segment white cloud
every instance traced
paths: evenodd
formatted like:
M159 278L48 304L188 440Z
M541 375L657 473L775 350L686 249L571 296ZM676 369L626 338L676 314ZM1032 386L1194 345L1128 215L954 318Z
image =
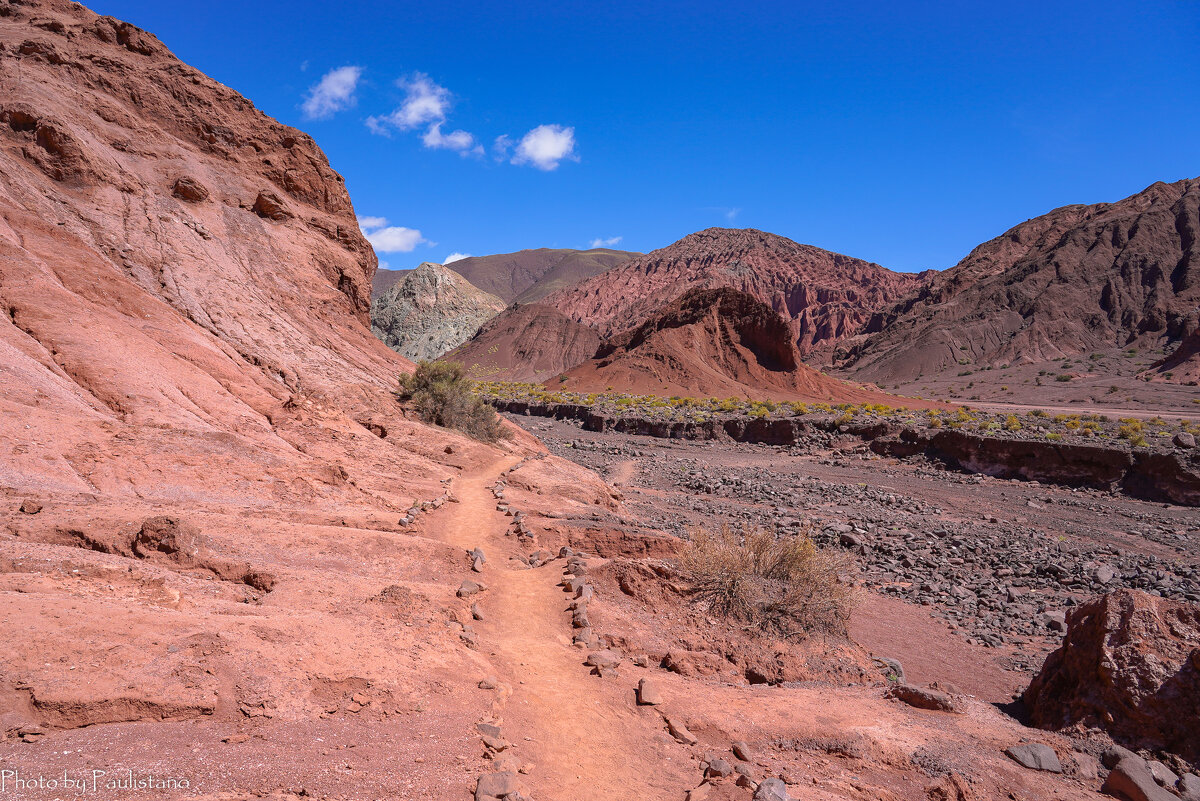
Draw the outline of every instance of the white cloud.
M387 219L383 217L367 216L358 216L357 220L361 231L365 233L372 230L381 228L387 226Z
M367 233L366 237L377 253L405 253L413 251L417 246L429 242L424 239L419 230L395 226L380 228Z
M741 208L731 208L725 211L725 215L726 219L732 222L741 212Z
M591 249L615 246L621 242L623 238L622 236L616 236L605 239L599 238L593 239L590 244Z
M450 106L451 96L448 90L432 81L429 76L418 72L409 77L398 80L396 84L406 91L405 101L390 116L391 123L404 130L415 128L426 123L444 121Z
M309 119L325 119L340 111L355 105L356 101L355 93L358 81L362 73L362 68L355 66L343 66L326 73L319 82L310 88L308 96L302 105L304 116Z
M526 133L516 147L516 152L512 160L512 164L523 165L527 164L542 170L555 170L563 159L578 159L574 151L575 147L574 128L554 124L540 125Z
M475 143L474 135L462 130L456 130L444 135L441 131L441 123L432 124L421 139L427 148L455 150L463 155L471 154L476 155L483 155L483 147Z
M497 161L503 161L507 160L511 151L513 144L511 137L505 134L495 138L493 145L493 153Z
M460 260L471 257L471 254L458 252L452 252L443 262L443 266Z

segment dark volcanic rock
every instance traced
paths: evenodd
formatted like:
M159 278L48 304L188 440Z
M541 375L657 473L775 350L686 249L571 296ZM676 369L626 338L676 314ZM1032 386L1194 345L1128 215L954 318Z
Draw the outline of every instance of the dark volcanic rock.
M1103 728L1114 737L1139 747L1168 750L1192 761L1200 760L1200 727L1196 726L1195 710L1200 709L1200 606L1175 602L1132 590L1121 590L1104 595L1076 609L1068 617L1068 630L1062 646L1050 655L1023 695L1034 725L1054 730L1077 723Z

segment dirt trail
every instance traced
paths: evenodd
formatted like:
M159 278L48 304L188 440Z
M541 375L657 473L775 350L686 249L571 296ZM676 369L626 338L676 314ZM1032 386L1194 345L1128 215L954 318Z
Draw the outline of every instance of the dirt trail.
M500 472L517 461L508 458L480 472L458 478L453 491L459 502L448 506L443 527L434 533L448 543L466 549L482 547L489 558L481 580L490 588L477 599L485 619L474 624L480 640L479 651L490 658L498 678L514 689L500 711L504 737L514 744L513 755L521 762L535 765L525 780L539 801L627 798L677 798L699 782L699 768L666 733L659 712L636 706L633 689L643 671L626 664L617 677L597 678L583 663L587 653L571 645L567 595L557 586L563 573L561 560L537 569L513 568L509 556L515 552L515 540L505 536L507 518L498 511L490 489Z

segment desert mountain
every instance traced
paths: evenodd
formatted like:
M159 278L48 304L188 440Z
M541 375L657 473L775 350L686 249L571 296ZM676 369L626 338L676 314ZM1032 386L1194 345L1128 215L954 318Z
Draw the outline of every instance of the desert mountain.
M553 387L576 391L602 392L610 389L633 394L843 402L893 402L897 399L856 387L823 375L802 363L786 322L770 307L747 294L726 287L716 288L693 288L640 325L605 342L593 358L564 373L564 381L551 381Z
M850 348L839 362L857 378L888 382L941 372L961 364L991 365L1040 361L1142 343L1178 342L1200 322L1200 178L1168 184L1157 183L1121 202L1067 206L1021 224L977 248L954 268L934 276L920 293L883 313L869 325L870 336Z
M1167 357L1154 364L1152 376L1179 383L1193 383L1200 382L1200 328L1197 328L1181 341L1178 347Z
M509 253L465 258L451 263L450 268L481 289L501 298L508 303L532 303L557 290L575 285L579 282L602 273L641 254L608 249L577 250L540 248Z
M756 230L711 228L690 235L671 245L642 256L576 286L550 295L545 301L573 319L598 330L605 337L639 325L660 307L694 288L728 287L750 294L783 316L802 355L820 362L835 343L858 332L874 313L919 290L925 277L893 272L880 266Z
M410 269L404 269L396 270L386 269L382 268L377 269L372 281L371 294L372 298L379 296L385 292L413 271Z
M472 377L482 380L532 381L539 382L556 375L592 357L601 343L595 331L572 320L545 304L515 304L488 321L474 337L445 357L449 359L462 362Z
M412 360L434 359L459 345L478 331L480 326L505 308L505 303L498 298L474 287L462 276L439 264L426 262L422 264L371 302L371 330L390 348Z

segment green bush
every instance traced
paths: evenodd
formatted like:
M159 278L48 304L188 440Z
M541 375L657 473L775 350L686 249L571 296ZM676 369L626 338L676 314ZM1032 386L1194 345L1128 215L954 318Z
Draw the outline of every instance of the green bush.
M409 402L424 421L463 432L473 438L486 442L495 442L507 435L494 408L473 393L473 381L466 377L463 365L455 362L435 362L421 361L414 373L400 376L397 397L401 402Z

